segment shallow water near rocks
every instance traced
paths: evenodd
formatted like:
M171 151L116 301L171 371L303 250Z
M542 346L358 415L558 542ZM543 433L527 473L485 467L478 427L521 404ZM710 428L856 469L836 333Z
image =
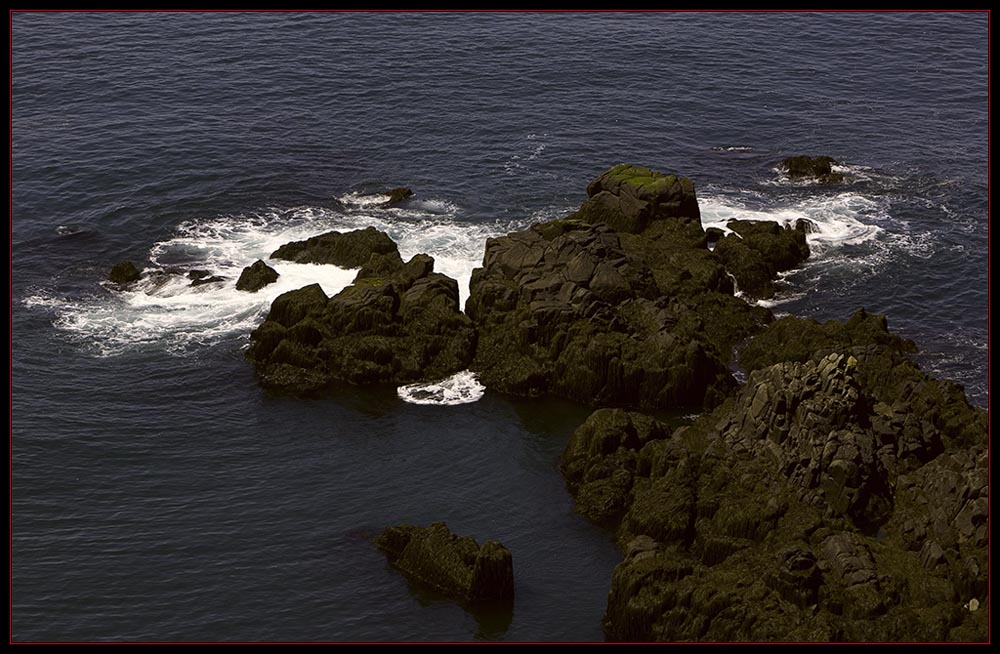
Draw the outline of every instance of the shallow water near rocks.
M973 403L987 406L987 17L983 14L461 14L14 14L12 33L12 226L13 636L15 640L599 640L610 575L620 557L610 534L575 516L556 464L568 437L590 410L559 401L518 402L486 392L473 403L422 405L405 402L394 388L342 389L309 401L268 395L257 387L241 349L277 294L316 281L330 295L351 282L355 271L281 262L279 282L251 295L231 288L242 268L285 243L331 230L376 226L395 238L404 257L426 251L459 283L463 301L486 239L575 210L589 181L616 162L629 161L688 176L695 183L706 227L732 218L813 222L811 262L785 276L786 288L769 304L775 312L844 320L857 306L888 314L890 327L918 343L922 368L964 384ZM503 541L513 552L517 595L511 615L485 617L409 585L369 542L387 524L438 521L459 533ZM205 269L230 281L196 287L181 278L119 294L101 284L112 264L124 258L150 271L173 267ZM773 168L783 156L815 153L836 156L852 182L831 187L789 181ZM401 184L414 188L414 199L388 208L378 192ZM463 400L479 392L460 383Z

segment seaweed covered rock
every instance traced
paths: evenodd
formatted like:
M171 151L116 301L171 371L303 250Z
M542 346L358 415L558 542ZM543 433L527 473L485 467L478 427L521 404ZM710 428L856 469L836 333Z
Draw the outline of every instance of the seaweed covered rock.
M985 412L968 406L964 396L942 393L934 380L912 381L920 371L904 357L913 344L884 330L884 318L859 311L848 323L799 325L807 330L790 350L796 357L753 369L745 386L713 411L670 434L639 414L596 412L571 438L561 465L581 514L614 525L626 557L613 573L604 627L612 640L720 641L895 641L985 640L987 620L970 608L988 603L988 478ZM761 337L778 346L779 339L766 331ZM899 383L908 390L890 398ZM784 324L775 333L797 332ZM817 349L799 347L804 343L819 344Z
M251 265L244 268L236 284L237 290L252 292L256 292L265 286L277 281L279 274L262 260L257 260Z
M459 600L472 603L492 602L507 603L513 601L514 585L512 557L509 550L497 541L489 540L480 546L473 537L461 537L452 533L442 521L426 527L404 525L387 528L375 541L376 546L385 553L390 563L412 579Z
M274 300L266 320L252 333L247 357L255 363L259 382L266 387L307 394L337 380L355 384L386 383L400 384L440 379L467 368L475 352L476 332L470 320L459 311L457 281L433 271L433 258L418 254L404 265L395 251L387 254L372 254L353 284L329 299L317 284L283 294Z
M784 159L779 166L790 178L809 178L817 180L823 183L838 183L844 181L844 174L833 171L832 166L839 163L830 156L822 155L818 156L795 156Z
M796 267L808 258L809 250L806 240L806 223L800 220L793 226L784 227L773 221L752 222L735 220L726 224L732 232L717 242L714 251L735 279L739 290L752 298L772 298L776 289L774 283L777 274Z
M588 199L571 218L590 223L603 222L619 232L640 233L654 221L668 219L689 226L695 231L701 230L699 209L693 184L686 178L652 171L648 168L629 164L618 164L587 186Z
M689 305L663 296L645 259L624 249L618 234L608 226L566 219L537 225L528 230L488 240L482 267L473 272L467 312L481 331L475 366L484 385L514 395L539 396L548 393L589 404L645 406L700 406L717 402L734 384L726 364L730 352L723 353L704 337L700 318L691 314Z
M358 268L365 264L373 254L398 254L398 248L388 235L372 227L348 232L329 232L301 241L295 241L282 245L270 257L299 263L330 264L345 268Z
M141 279L141 273L131 261L123 261L114 265L111 270L108 277L109 281L122 286L132 283Z

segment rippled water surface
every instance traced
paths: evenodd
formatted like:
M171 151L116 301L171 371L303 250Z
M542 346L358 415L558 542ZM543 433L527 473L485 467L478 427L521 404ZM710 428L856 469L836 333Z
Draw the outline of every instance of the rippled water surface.
M815 222L811 261L786 277L786 288L771 304L775 312L843 319L859 306L888 314L891 327L917 342L921 367L964 384L974 403L987 405L987 37L986 14L627 14L19 13L12 26L13 633L16 640L598 640L611 570L620 558L608 534L574 515L556 465L567 438L589 411L569 404L517 402L483 391L469 374L427 388L343 390L311 402L269 396L258 389L242 352L248 333L280 292L318 281L329 295L352 281L354 271L281 262L279 282L252 296L225 285L144 282L131 293L114 293L100 284L113 262L130 258L147 270L205 268L230 279L284 242L332 230L376 226L395 238L404 257L424 251L461 284L463 300L486 238L571 212L583 200L586 183L612 164L627 161L684 174L695 182L706 226L734 218ZM445 521L458 533L503 540L514 554L517 598L512 615L480 615L406 584L369 542L388 523ZM832 154L853 181L839 188L793 183L774 170L780 158L799 153ZM373 194L401 184L417 191L412 203L386 210Z

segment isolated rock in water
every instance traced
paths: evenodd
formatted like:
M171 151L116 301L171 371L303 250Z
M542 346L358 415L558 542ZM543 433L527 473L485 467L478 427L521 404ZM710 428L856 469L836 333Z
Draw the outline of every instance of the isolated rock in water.
M411 189L404 187L398 187L400 188L395 188L388 191L389 198L386 204L395 204L403 201L415 195Z
M734 233L727 235L716 243L714 254L719 257L736 280L738 289L749 297L758 299L772 297L776 290L773 282L778 273L795 268L808 258L809 250L806 240L807 223L800 221L793 227L784 227L773 221L730 221L727 225Z
M387 254L372 254L353 284L329 299L317 284L283 294L274 300L267 318L252 334L247 357L254 362L262 386L298 393L308 393L338 380L354 384L384 383L401 384L442 379L467 368L476 350L476 332L469 318L459 311L457 281L433 271L433 259L421 253L403 265L395 250Z
M256 292L265 286L277 281L279 274L262 260L257 260L251 265L244 268L236 284L237 290Z
M587 187L588 200L570 217L590 223L603 222L620 232L640 233L655 220L671 219L694 226L700 231L700 213L693 184L686 178L652 171L648 168L626 164L619 164L609 170Z
M191 287L196 287L207 284L213 283L222 282L226 281L226 278L221 276L214 275L209 277L202 277L193 280L190 284Z
M452 533L442 521L426 527L407 525L387 528L375 541L376 546L384 552L391 563L412 579L435 589L454 598L468 602L512 602L514 594L513 566L510 551L497 541L487 541L481 546L471 537L461 537Z
M845 179L842 173L833 172L832 165L839 163L831 157L825 156L796 156L787 158L782 161L780 167L791 178L813 178L825 183L836 183L841 182Z
M345 268L358 268L365 264L373 254L398 254L397 246L388 235L372 227L344 233L333 231L301 241L287 243L271 254L271 258L303 263L329 264Z
M128 284L137 281L141 278L141 273L131 261L126 261L115 264L111 270L108 279L112 282L121 285Z
M187 272L187 277L192 280L199 280L210 276L211 274L210 270L197 269L193 269ZM169 274L177 274L177 271L172 269L165 271Z

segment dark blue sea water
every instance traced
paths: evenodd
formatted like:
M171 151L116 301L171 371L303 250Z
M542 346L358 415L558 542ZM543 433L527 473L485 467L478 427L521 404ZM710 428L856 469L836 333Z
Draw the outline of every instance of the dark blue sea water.
M734 217L815 221L812 261L789 277L773 311L842 319L859 306L889 314L890 326L919 344L922 367L964 384L974 403L987 405L988 31L987 14L297 14L17 14L12 18L13 636L16 640L598 640L611 570L620 558L608 534L574 515L556 464L567 437L589 411L567 404L518 402L490 393L471 405L421 406L401 401L392 389L349 389L312 401L270 397L257 388L241 348L275 295L318 279L332 293L354 276L329 267L286 265L279 283L252 297L227 287L144 286L134 293L114 293L100 284L112 264L127 257L146 267L206 268L230 277L283 242L332 229L376 225L395 236L405 257L425 250L465 285L486 238L569 212L583 200L587 182L622 160L682 173L695 181L706 225ZM515 561L516 603L510 616L478 615L409 585L369 543L389 523L445 520L455 532L506 542ZM792 184L773 169L781 157L802 153L833 155L855 181L840 188ZM405 209L381 210L363 194L405 183L418 194Z

